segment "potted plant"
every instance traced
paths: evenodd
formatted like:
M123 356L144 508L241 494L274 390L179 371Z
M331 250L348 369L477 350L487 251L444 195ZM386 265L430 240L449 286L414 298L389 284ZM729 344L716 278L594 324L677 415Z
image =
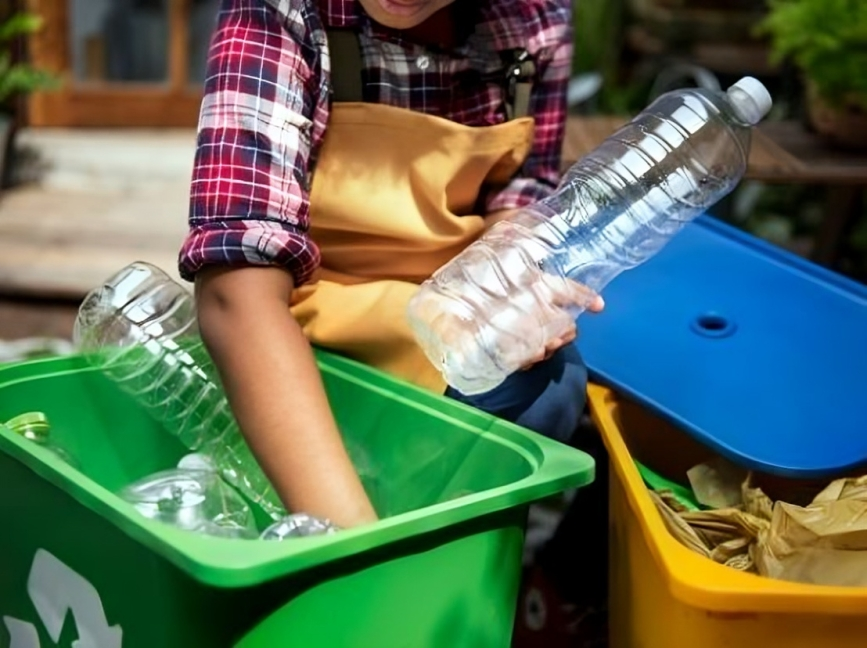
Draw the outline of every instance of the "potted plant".
M863 0L768 0L770 12L759 25L758 32L770 36L772 60L775 64L789 59L803 75L809 124L818 132L839 146L867 148L867 3Z
M49 73L35 68L15 55L15 47L21 39L39 30L43 24L40 16L24 11L19 11L0 17L0 178L5 182L7 175L7 164L17 123L16 116L16 101L34 91L54 88L59 80Z

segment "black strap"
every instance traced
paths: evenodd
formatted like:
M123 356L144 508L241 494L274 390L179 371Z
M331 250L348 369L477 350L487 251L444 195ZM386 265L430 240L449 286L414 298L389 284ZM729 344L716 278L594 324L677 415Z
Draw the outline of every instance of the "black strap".
M347 29L328 29L326 33L328 40L330 55L332 96L332 100L336 102L359 102L363 101L362 59L360 41L357 33Z
M509 120L517 119L528 115L533 81L536 70L535 64L532 58L526 50L521 49L512 52L513 60L507 69L506 78L506 93L507 99L506 104L507 116Z

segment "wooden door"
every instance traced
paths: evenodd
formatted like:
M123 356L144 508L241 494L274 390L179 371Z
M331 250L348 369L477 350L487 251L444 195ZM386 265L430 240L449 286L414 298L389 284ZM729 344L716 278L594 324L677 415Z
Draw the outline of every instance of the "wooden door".
M60 75L64 82L59 90L36 93L28 101L27 122L33 126L72 127L195 127L201 100L206 53L219 0L26 0L28 9L44 17L44 28L30 40L30 58L34 64Z

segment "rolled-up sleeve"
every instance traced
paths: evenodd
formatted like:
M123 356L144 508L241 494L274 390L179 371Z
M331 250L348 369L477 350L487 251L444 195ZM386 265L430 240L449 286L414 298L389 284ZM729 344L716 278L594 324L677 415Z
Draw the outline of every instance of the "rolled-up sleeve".
M548 0L534 3L542 7L545 18L539 34L534 35L534 39L539 45L536 57L537 72L530 98L529 113L534 119L535 124L533 145L522 167L508 185L486 194L485 206L488 212L524 207L550 196L558 185L561 176L560 167L563 140L565 133L567 110L567 92L573 57L573 38L571 0Z
M305 39L303 17L288 18L261 0L223 0L209 52L204 95L201 107L190 195L189 231L179 254L179 273L189 281L205 266L277 265L291 271L297 286L306 282L319 263L319 251L308 235L310 164L326 120L322 98L323 84L317 49Z

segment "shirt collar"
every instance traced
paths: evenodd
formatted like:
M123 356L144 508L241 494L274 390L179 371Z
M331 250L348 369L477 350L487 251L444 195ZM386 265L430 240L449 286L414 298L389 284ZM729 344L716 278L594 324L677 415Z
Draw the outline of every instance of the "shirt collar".
M357 0L319 0L319 4L322 20L326 27L339 28L351 28L360 26L366 15L360 4Z

